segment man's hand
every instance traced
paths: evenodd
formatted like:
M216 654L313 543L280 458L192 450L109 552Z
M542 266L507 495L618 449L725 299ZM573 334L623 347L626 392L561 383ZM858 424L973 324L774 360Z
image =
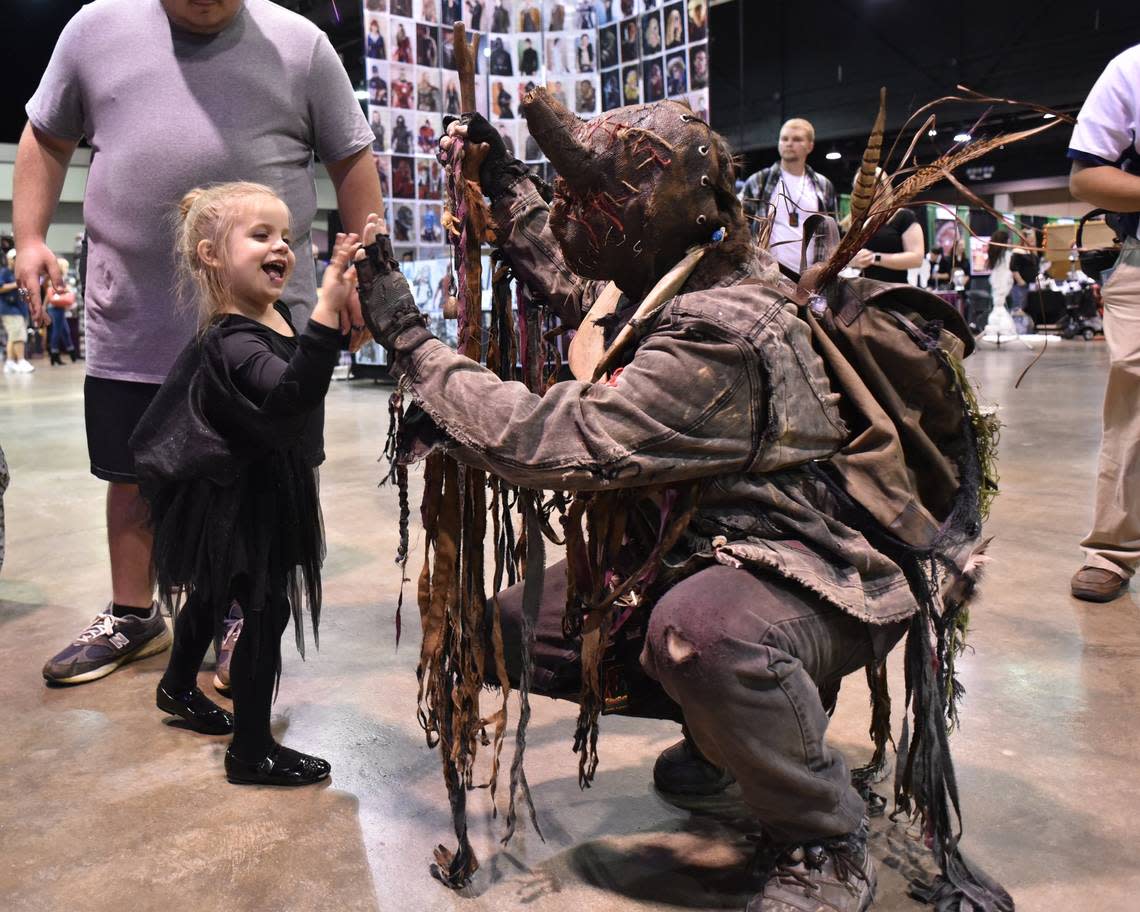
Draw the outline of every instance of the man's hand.
M347 314L351 321L351 331L348 351L355 352L374 337L365 324L359 290L359 276L358 286L354 288L349 299ZM365 248L374 244L378 235L388 236L387 224L382 216L371 212L366 219L361 240L361 246L355 251L354 260L357 265L366 258Z
M32 323L37 326L42 325L44 314L44 304L41 289L41 280L46 280L52 290L65 290L66 286L55 255L43 241L24 241L17 250L15 269L17 283L22 295L26 293Z
M426 327L426 319L416 304L407 280L399 269L377 276L372 284L371 292L364 308L364 318L375 339L390 350L394 349L401 334L412 327ZM431 335L423 328L423 339Z

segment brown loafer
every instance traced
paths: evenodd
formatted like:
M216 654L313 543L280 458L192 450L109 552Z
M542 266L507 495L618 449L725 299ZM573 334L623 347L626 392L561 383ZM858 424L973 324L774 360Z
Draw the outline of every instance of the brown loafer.
M1071 579L1071 593L1073 597L1091 602L1109 602L1121 595L1128 587L1129 581L1116 573L1105 569L1084 565Z

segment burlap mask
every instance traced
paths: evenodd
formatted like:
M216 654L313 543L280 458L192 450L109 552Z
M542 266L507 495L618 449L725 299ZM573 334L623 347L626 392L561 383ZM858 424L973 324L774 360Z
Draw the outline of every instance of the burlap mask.
M620 108L587 122L573 115L542 87L526 95L520 107L532 135L558 172L549 224L569 265L584 277L617 281L625 288L630 272L651 278L664 272L693 245L710 243L719 228L738 235L745 230L742 210L734 192L731 156L726 142L682 103L667 101Z

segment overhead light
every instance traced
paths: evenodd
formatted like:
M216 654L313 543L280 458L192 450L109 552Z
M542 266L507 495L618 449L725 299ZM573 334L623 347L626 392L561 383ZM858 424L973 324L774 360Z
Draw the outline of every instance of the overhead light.
M932 126L927 132L927 136L934 139L938 134L938 130Z
M1052 113L1047 112L1042 115L1044 120L1048 120L1055 119L1056 115Z
M836 149L834 148L826 154L825 157L828 160L838 160L842 158L842 154Z
M972 138L971 134L963 131L956 134L953 138L956 143L962 143L969 142Z

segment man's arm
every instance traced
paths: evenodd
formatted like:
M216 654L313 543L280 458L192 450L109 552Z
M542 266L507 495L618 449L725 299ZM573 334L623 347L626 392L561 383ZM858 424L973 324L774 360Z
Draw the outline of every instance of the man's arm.
M383 212L383 200L378 176L369 146L340 161L325 163L334 186L338 209L345 231L361 236L368 214Z
M1130 174L1112 165L1090 165L1074 160L1070 173L1069 186L1072 196L1094 206L1116 212L1140 212L1140 175Z
M825 184L825 197L823 201L823 208L825 213L838 220L838 197L833 183L828 178L822 177Z
M29 122L25 127L18 146L13 181L13 223L17 252L15 273L18 285L28 290L31 319L37 323L41 320L43 309L40 288L40 278L47 275L53 286L63 287L64 283L55 255L46 244L46 234L59 200L67 170L77 142L56 137L34 127Z
M446 166L455 137L486 147L485 159L480 169L480 181L483 192L490 198L497 244L506 252L517 275L532 293L541 296L565 327L577 328L604 283L590 282L576 275L565 262L558 244L548 227L548 206L527 174L526 166L508 152L498 132L480 114L469 114L450 124L440 142L440 162Z

